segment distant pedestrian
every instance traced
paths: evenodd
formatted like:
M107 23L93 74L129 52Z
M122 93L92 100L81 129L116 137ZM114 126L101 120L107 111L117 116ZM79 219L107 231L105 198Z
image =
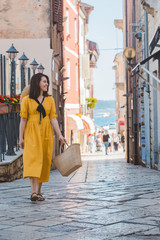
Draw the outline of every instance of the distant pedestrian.
M125 137L123 132L121 139L121 143L123 148L123 152L125 152Z
M107 151L108 151L109 141L110 136L109 135L107 130L106 130L104 135L103 136L103 142L105 147L105 151L106 155L108 154Z
M111 153L112 151L112 135L110 133L108 141L108 147Z
M19 145L23 149L23 178L29 177L31 186L31 201L41 201L45 200L41 193L42 182L48 182L49 178L51 164L53 145L53 132L52 127L53 127L62 144L66 142L65 138L61 134L58 123L56 117L57 117L54 99L48 95L49 79L46 75L39 73L32 76L30 86L29 95L23 98L21 104L21 110L20 114L21 118L20 124Z
M114 146L114 150L117 151L118 151L119 139L117 135L118 134L115 134L113 140Z
M96 151L102 151L103 142L103 138L100 131L99 132L96 138Z
M117 135L119 140L118 142L119 144L118 143L118 148L120 148L121 138L121 133L119 131Z
M88 142L90 153L94 152L93 151L94 138L93 134L89 134L88 137Z

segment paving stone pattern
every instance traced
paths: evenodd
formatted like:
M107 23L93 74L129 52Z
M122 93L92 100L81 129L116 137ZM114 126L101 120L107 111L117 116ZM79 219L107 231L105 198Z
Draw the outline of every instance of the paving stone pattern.
M147 239L160 240L160 172L152 169L127 164L123 152L111 153L107 156L102 152L98 153L82 155L83 161L83 166L76 172L66 178L61 176L57 170L51 172L50 178L49 182L44 184L42 188L46 201L33 203L30 200L30 187L28 179L20 179L13 182L0 184L0 240L96 240L140 240Z

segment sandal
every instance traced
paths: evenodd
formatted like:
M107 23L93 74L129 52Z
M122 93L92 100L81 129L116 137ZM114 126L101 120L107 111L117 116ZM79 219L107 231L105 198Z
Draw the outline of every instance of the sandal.
M37 195L38 199L36 200L40 201L44 201L46 199L41 195L43 194L38 193Z
M35 201L38 200L38 196L37 196L36 192L33 192L31 195L30 199L31 201Z

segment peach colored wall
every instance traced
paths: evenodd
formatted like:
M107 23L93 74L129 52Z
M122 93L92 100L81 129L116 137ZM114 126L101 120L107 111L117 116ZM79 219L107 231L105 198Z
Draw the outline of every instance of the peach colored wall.
M78 19L78 16L77 7L73 0L69 0L69 1L72 5L74 7L74 11L70 5L69 5L67 0L65 0L64 3L64 16L66 16L66 10L68 7L69 11L69 36L66 35L66 22L64 22L64 63L65 69L64 76L67 77L67 59L71 60L70 61L70 89L67 88L67 81L65 81L64 86L65 92L69 92L65 95L66 97L66 99L65 103L79 104L79 91L76 90L76 63L78 66L78 43L75 43L75 36L74 19ZM78 31L78 20L77 22L77 33ZM79 111L80 110L77 110L77 114ZM67 50L66 49L66 48L70 50L69 51Z

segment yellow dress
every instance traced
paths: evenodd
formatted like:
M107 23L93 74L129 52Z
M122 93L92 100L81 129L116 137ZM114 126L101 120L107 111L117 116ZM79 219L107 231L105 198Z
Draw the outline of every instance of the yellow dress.
M24 138L23 162L23 178L30 177L37 177L39 182L48 182L49 178L51 164L53 148L53 132L50 120L57 117L55 105L54 100L51 96L45 97L43 104L42 104L46 112L46 117L42 117L40 122L40 114L37 110L38 104L34 99L30 99L28 95L22 99L20 116L23 118L28 118L27 124L25 129Z

